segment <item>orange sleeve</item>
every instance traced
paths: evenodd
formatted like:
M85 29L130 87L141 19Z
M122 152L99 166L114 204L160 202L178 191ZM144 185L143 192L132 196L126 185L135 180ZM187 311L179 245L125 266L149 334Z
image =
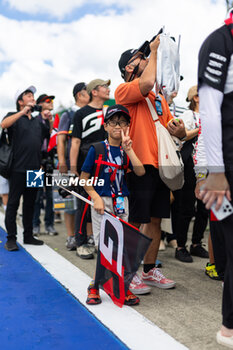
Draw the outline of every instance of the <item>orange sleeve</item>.
M126 106L128 105L137 103L145 98L142 94L140 90L139 83L139 78L135 79L131 82L124 83L119 85L116 90L115 93L115 99L117 104L121 104Z

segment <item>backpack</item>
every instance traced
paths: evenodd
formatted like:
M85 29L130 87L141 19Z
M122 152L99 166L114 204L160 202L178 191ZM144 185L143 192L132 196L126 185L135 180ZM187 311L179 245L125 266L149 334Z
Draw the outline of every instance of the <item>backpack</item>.
M161 90L165 98L168 101L170 97L173 92L178 92L179 88L180 74L180 66L179 45L179 41L177 46L176 42L167 34L161 32L160 37L160 44L158 48L157 55L157 74L156 85L157 93Z
M75 111L74 111L70 108L66 111L64 112L67 113L69 117L70 121L69 134L72 133L73 118L75 113Z
M110 165L113 167L118 165L111 163L107 161L105 161L106 157L106 148L104 143L102 142L97 142L91 145L95 148L95 155L96 153L95 160L94 171L93 171L95 179L96 178L98 178L100 174L101 174L103 170L105 165ZM129 158L125 152L124 150L123 152L123 168L125 172L125 175L129 165Z

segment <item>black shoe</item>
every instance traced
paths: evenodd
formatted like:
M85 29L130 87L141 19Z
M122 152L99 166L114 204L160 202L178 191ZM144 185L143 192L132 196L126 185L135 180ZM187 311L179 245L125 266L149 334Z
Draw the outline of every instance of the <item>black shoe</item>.
M29 237L25 238L24 239L24 244L39 245L43 245L44 243L44 241L37 239L32 236Z
M194 247L192 244L190 247L190 253L191 255L196 256L203 258L209 258L209 255L207 250L203 247L201 243L199 244L198 244Z
M7 240L7 241L4 246L5 249L9 251L15 251L19 250L19 248L16 242L16 240Z
M193 260L190 254L187 250L186 247L184 247L179 250L178 249L177 247L175 253L175 258L183 262L185 262L189 263L193 262Z

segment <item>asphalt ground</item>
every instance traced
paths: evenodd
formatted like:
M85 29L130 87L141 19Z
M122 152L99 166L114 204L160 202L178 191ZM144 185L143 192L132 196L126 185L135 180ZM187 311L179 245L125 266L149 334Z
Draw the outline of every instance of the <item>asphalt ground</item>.
M222 283L219 281L214 281L205 275L205 266L208 260L196 257L193 257L194 263L182 263L174 258L175 251L173 248L167 247L165 251L160 252L158 257L163 263L162 271L166 277L170 278L176 281L176 288L169 290L162 290L158 288L153 288L151 293L140 297L141 302L135 309L174 338L192 350L205 350L226 349L216 343L216 333L219 329L221 324L221 315ZM55 224L55 228L59 232L59 236L50 236L43 234L44 226L41 224L41 234L39 238L44 240L45 243L91 277L94 275L95 269L96 257L92 260L84 260L78 257L75 251L68 251L65 246L66 236L66 231L63 219L61 223ZM209 231L206 231L203 242L207 243ZM152 344L150 349L157 349L156 344ZM191 231L189 233L188 247L190 244ZM41 216L41 222L43 219L43 212Z

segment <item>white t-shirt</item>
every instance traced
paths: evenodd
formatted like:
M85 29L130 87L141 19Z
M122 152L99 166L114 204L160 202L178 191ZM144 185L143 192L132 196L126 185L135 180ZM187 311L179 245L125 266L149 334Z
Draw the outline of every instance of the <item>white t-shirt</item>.
M199 113L193 111L189 109L190 110L185 111L182 115L179 116L179 119L182 119L184 123L185 127L187 130L191 130L195 129L199 127Z

